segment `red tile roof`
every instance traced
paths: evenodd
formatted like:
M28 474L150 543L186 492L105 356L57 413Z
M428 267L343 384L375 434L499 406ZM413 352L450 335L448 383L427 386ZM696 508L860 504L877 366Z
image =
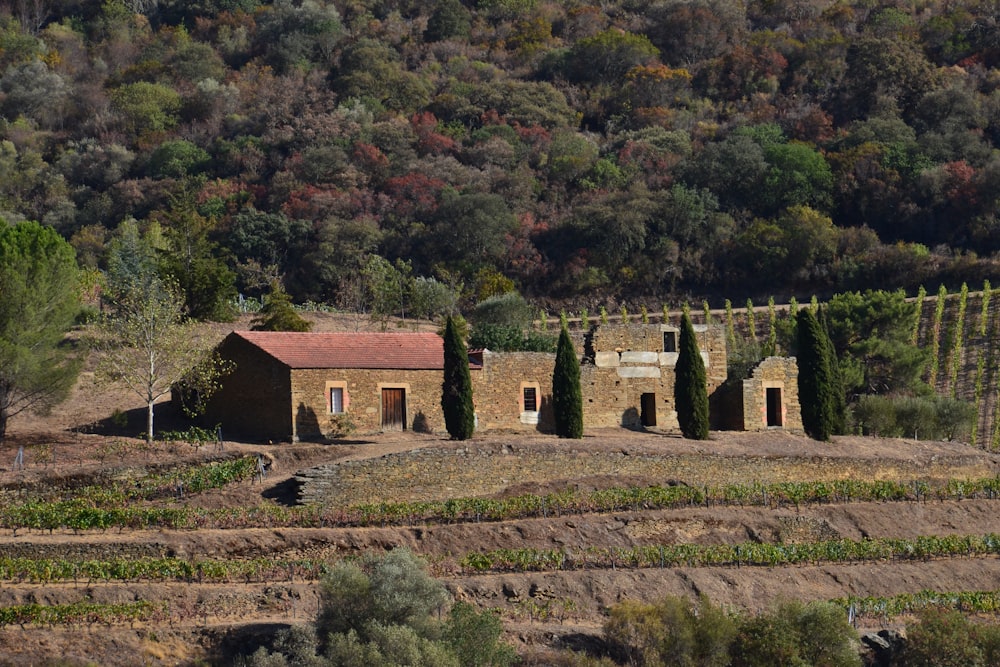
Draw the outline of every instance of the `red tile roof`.
M293 369L317 368L355 368L364 369L443 370L443 339L435 333L318 333L238 331L233 333Z

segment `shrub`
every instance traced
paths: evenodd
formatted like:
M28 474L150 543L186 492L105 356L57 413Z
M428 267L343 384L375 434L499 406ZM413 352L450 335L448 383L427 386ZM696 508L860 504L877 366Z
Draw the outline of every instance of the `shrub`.
M908 667L978 667L984 665L982 649L976 643L975 629L963 615L957 611L928 607L918 613L919 624L907 627L907 640L903 653L903 666Z
M488 324L510 326L523 330L529 327L534 316L534 310L518 292L509 292L501 295L490 297L476 304L469 318L472 323L477 325Z
M809 603L789 602L780 605L770 612L749 618L742 623L732 648L732 664L736 667L771 667L775 665L799 666L820 665L827 667L860 667L861 661L857 651L857 637L841 608L826 602Z
M872 395L864 395L854 404L852 412L855 429L864 434L885 437L908 437L925 440L945 439L950 440L963 439L971 433L973 422L977 415L975 407L972 403L946 397L891 397Z
M695 665L706 667L729 665L729 652L737 630L735 620L722 609L713 605L704 596L694 605L680 597L668 597L653 605L627 601L613 607L605 627L605 637L626 657L629 664L652 665L660 664Z

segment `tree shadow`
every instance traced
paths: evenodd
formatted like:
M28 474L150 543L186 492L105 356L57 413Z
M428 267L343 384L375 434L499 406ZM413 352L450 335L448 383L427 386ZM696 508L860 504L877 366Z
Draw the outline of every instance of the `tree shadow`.
M108 417L87 423L74 425L68 429L76 433L90 434L114 437L145 437L147 426L147 407L140 407L123 411L116 409ZM170 402L162 402L154 405L154 427L157 433L168 430L183 430L188 428L192 425L193 421Z
M639 432L645 432L646 430L643 424L638 410L634 407L628 407L623 413L621 419L621 426L626 429Z
M297 408L295 420L295 434L299 440L313 440L318 441L324 439L324 435L321 430L317 416L313 408L306 406L304 402L300 402Z

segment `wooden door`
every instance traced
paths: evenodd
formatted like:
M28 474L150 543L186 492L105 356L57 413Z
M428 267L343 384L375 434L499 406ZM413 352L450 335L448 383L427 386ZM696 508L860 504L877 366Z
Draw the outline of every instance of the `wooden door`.
M401 388L382 388L382 426L383 430L406 430L406 418L405 389Z

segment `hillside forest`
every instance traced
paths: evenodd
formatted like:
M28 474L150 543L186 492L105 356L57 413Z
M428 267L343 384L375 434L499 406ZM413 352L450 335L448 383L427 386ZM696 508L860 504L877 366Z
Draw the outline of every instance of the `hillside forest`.
M192 317L220 320L237 294L260 299L277 279L296 302L312 301L363 312L387 283L400 294L399 308L426 317L512 289L537 302L592 305L654 297L664 300L810 295L877 287L982 281L993 269L1000 239L996 208L1000 189L1000 8L993 2L806 0L612 0L593 5L580 0L275 0L6 0L0 4L0 217L42 221L70 240L83 267L101 270L121 223L137 224L159 251L160 271L180 285Z

